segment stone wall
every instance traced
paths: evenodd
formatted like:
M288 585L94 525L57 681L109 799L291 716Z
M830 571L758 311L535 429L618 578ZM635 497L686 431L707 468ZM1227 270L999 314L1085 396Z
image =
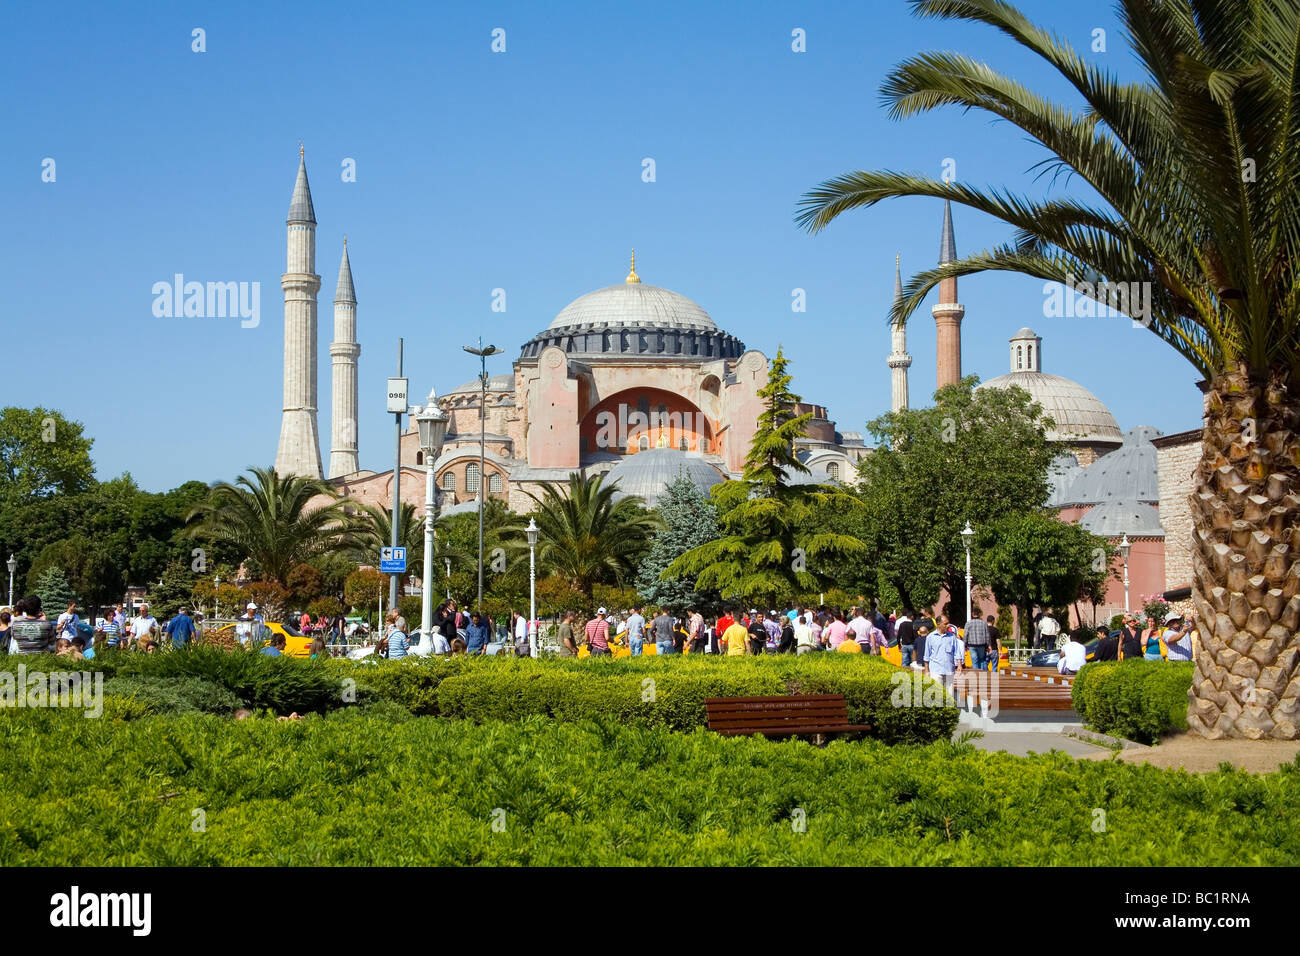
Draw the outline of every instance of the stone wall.
M1161 524L1165 531L1165 591L1191 584L1193 579L1192 566L1192 526L1189 499L1193 489L1195 469L1201 454L1201 431L1198 429L1156 439L1153 443L1157 447L1159 478L1159 511Z

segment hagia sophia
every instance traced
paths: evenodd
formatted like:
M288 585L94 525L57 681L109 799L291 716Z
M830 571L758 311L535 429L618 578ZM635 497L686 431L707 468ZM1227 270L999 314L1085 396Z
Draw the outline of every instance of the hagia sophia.
M436 382L428 395L450 418L445 444L434 466L441 514L476 510L479 493L527 513L545 485L566 482L571 473L608 475L622 494L638 494L652 505L670 481L683 474L703 490L740 475L763 406L756 392L766 384L770 357L719 326L703 307L681 294L641 281L634 257L624 280L580 296L559 310L548 326L521 345L511 371L444 389ZM1187 502L1199 449L1200 427L1170 437L1143 425L1123 431L1105 404L1082 384L1047 372L1041 337L1024 327L1009 337L1009 371L981 383L979 388L1023 387L1054 422L1047 435L1069 449L1053 463L1051 505L1061 516L1117 543L1126 536L1129 544L1130 607L1140 607L1140 596L1190 584L1191 522ZM288 268L282 280L285 296L284 408L276 466L278 472L326 478L342 497L389 506L394 472L360 469L357 439L357 302L345 240L335 297L329 469L324 473L318 439L316 221L302 153L288 217ZM802 403L813 419L796 452L810 471L791 480L853 485L858 461L871 452L859 431L840 431L824 405ZM960 380L962 307L955 278L943 281L934 307L938 387ZM425 465L413 419L401 439L400 496L423 513ZM909 406L905 327L894 323L888 356L893 410ZM945 201L939 263L957 259L951 205ZM1124 610L1123 584L1114 582L1099 615ZM895 297L901 296L901 275L896 262ZM484 412L480 474L480 406Z

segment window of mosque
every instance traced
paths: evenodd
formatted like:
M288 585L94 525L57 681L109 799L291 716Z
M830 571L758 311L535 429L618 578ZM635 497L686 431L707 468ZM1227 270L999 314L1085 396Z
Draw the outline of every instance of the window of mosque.
M1016 350L1017 356L1017 370L1023 369L1023 347L1018 345Z
M449 471L444 474L442 481L442 488L447 491L456 491L456 476L454 472Z
M839 464L833 462L828 464L827 471L829 477L834 480L839 480Z
M494 473L489 476L489 492L494 493L498 493L502 491L502 479L500 473Z
M478 492L480 485L480 475L479 466L475 463L470 463L466 469L466 491L471 492Z
M688 443L687 438L683 436L679 441L679 450L684 452L688 451Z
M1033 367L1033 347L1034 346L1030 345L1026 347L1027 349L1027 355L1028 365L1031 370Z
M423 451L417 451L416 456L416 465L423 465Z
M638 451L649 450L649 441L648 436L642 435L638 441Z

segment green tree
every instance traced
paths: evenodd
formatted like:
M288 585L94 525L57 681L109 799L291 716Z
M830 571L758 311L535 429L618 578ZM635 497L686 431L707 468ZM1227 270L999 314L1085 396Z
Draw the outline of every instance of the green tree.
M663 527L652 538L650 548L640 564L637 581L637 589L642 599L649 604L669 608L679 614L688 610L697 609L707 614L718 610L722 596L716 591L696 591L694 576L688 575L664 580L663 574L670 564L690 549L717 539L719 535L716 506L695 484L683 475L669 483L659 498L655 510Z
M894 317L903 322L940 281L987 270L1014 271L1051 282L1077 284L1083 295L1133 316L1185 358L1209 382L1201 457L1194 476L1192 562L1199 635L1188 725L1203 736L1300 738L1300 721L1286 693L1300 675L1294 635L1300 601L1276 599L1294 591L1300 565L1294 543L1300 524L1300 189L1295 90L1300 87L1300 3L1271 1L1120 0L1121 16L1143 80L1122 83L1001 0L916 0L918 15L989 25L1055 68L1080 106L1056 103L970 57L926 52L897 66L881 89L897 118L949 105L991 113L1046 147L1046 166L1078 176L1100 201L1054 198L1046 201L889 171L857 172L826 182L806 195L798 221L816 231L845 211L897 196L944 197L993 216L1017 230L1013 241L924 271L910 280Z
M27 579L34 581L48 568L57 568L63 572L72 590L86 603L88 612L92 612L100 606L121 600L124 592L123 570L117 562L118 555L100 541L89 540L78 533L44 547L32 565Z
M182 607L192 607L192 598L197 576L184 561L177 559L168 563L161 574L160 581L150 587L148 597L151 614L160 621L164 623Z
M615 499L616 485L605 485L601 474L585 478L573 472L563 493L550 485L545 486L541 497L530 495L538 506L534 516L540 530L537 548L538 563L543 572L561 575L586 597L591 597L593 584L601 583L623 583L631 580L652 536L659 526L657 520L644 509L638 496L631 495ZM527 544L515 536L512 541L526 562Z
M75 600L76 596L64 573L58 567L48 567L30 583L30 588L41 600L43 610L49 620L55 620L59 614L65 611L69 603Z
M1093 569L1100 549L1105 567L1106 541L1076 525L1067 523L1038 510L1006 515L980 527L973 542L975 580L991 588L999 605L1017 608L1016 645L1018 650L1024 623L1031 619L1033 607L1065 605L1078 600L1084 586L1096 577Z
M272 468L252 468L248 475L241 475L234 484L223 482L213 488L207 498L191 511L188 535L191 540L209 539L230 546L239 556L254 559L263 575L284 589L291 570L332 546L339 537L340 502L329 485L320 480L295 476L281 478ZM326 498L325 504L311 504L315 498Z
M1004 516L1032 512L1044 507L1049 494L1048 467L1059 447L1047 441L1041 407L1020 387L975 389L972 376L936 392L934 406L889 413L867 424L879 447L860 462L858 496L866 508L861 530L867 548L856 573L863 577L871 569L893 588L906 606L916 609L931 606L944 586L963 615L965 606L964 547L960 533L967 520L976 531Z
M835 584L838 566L865 547L859 540L829 528L824 519L827 513L853 514L860 506L856 498L836 488L788 484L791 476L809 471L796 457L794 443L803 433L810 416L794 414L800 398L789 390L791 379L780 347L770 366L768 382L758 393L764 404L747 458L743 482L728 482L715 486L711 492L719 507L721 537L690 549L669 564L662 576L665 580L694 575L696 589L717 589L723 598L740 597L774 605Z
M8 501L56 495L74 495L89 489L92 485L94 469L90 456L93 440L84 437L82 424L68 420L58 412L50 409L8 407L0 411L0 498Z

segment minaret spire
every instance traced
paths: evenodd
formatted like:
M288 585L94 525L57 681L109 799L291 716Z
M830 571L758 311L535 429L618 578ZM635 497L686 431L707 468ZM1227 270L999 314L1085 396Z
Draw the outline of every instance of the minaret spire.
M281 477L292 475L320 478L322 474L318 432L317 341L317 295L322 280L315 272L315 244L316 222L305 166L305 153L300 143L300 162L287 219L287 268L282 278L285 322L283 415L275 468Z
M359 408L358 389L358 360L360 348L356 338L356 299L346 237L345 235L334 304L334 335L330 347L332 370L331 436L329 478L336 478L359 471L357 421Z
M906 337L905 326L897 317L897 311L903 299L900 256L896 255L896 268L891 326L891 351L887 363L891 371L891 411L896 412L909 408L908 369L912 363L912 357L906 352Z
M957 303L957 280L955 276L941 281L939 303L931 308L935 319L937 338L936 361L936 389L955 383L961 379L961 323L964 316L964 306ZM945 198L939 265L957 261L957 256L950 200Z
M633 284L639 284L641 281L635 270L635 250L633 249L631 253L631 260L630 271L625 280L626 283Z

